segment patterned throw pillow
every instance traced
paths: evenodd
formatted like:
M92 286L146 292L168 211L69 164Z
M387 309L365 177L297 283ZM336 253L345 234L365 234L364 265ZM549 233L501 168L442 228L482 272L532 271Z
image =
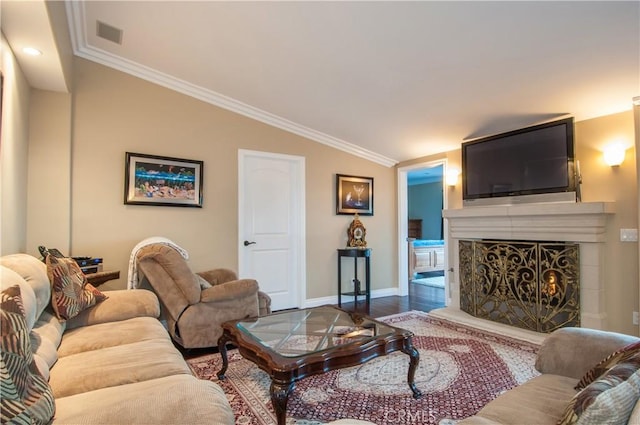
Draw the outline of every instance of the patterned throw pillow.
M600 377L576 394L569 403L562 418L557 424L561 425L582 424L626 424L640 396L640 353L612 367Z
M0 293L0 374L2 378L0 386L0 423L47 424L55 414L55 404L51 388L46 380L39 373L31 351L31 345L23 306L21 298L19 286L15 285L6 289Z
M87 281L86 277L76 262L71 258L58 258L48 254L46 261L47 267L47 273L52 286L52 307L59 320L67 320L76 316L82 311L94 305L98 302L105 300L108 297L94 287Z
M609 369L619 363L624 362L631 358L640 354L640 341L632 343L616 351L602 360L582 377L576 386L575 389L579 391L583 389L588 385L605 373Z

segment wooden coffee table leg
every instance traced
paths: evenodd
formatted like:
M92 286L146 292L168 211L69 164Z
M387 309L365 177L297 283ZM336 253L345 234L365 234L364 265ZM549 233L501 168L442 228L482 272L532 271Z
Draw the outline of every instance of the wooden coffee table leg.
M276 416L278 425L286 425L286 408L289 394L290 394L294 387L294 382L277 382L273 380L270 387L270 392L271 400Z
M415 384L415 375L417 368L419 364L419 354L418 350L414 347L410 338L406 340L402 351L410 357L410 363L408 373L408 384L412 391L414 399L419 399L423 395L420 391Z
M222 358L223 363L222 368L217 374L218 379L223 380L225 379L225 374L228 367L228 360L227 353L226 344L230 339L228 335L225 331L219 339L218 344L218 349L220 354Z

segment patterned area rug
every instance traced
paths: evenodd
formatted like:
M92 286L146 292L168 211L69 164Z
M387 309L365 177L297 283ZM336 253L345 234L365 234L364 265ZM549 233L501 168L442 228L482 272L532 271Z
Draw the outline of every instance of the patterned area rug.
M362 365L305 378L297 383L289 398L287 408L287 424L318 424L342 418L367 420L379 425L388 424L434 424L447 425L476 413L483 406L503 392L539 375L534 367L535 355L539 346L430 316L416 311L383 318L383 322L415 332L413 343L420 352L420 362L416 377L416 384L423 393L422 399L414 400L407 384L408 356L398 352L372 360ZM220 382L215 375L221 366L220 355L212 354L188 360L189 365L198 377L219 383L227 395L236 416L236 424L269 425L276 423L269 397L270 380L268 375L246 360L235 350L230 350L227 378Z

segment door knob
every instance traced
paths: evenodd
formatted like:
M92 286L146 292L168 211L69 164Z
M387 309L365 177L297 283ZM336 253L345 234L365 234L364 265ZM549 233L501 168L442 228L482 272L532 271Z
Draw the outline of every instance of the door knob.
M248 246L253 244L257 244L256 243L255 241L248 242L250 241L245 240L244 242L244 246Z

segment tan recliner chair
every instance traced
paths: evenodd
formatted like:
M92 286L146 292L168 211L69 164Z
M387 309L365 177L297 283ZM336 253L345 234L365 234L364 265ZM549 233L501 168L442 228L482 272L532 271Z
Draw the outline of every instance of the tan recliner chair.
M184 348L216 347L222 332L221 324L226 321L246 318L269 314L271 301L268 295L259 291L257 281L250 279L237 279L235 272L227 269L216 269L200 273L193 273L180 253L173 248L164 244L150 244L140 249L136 255L138 273L141 273L161 301L163 319L166 320L169 332L174 341Z

